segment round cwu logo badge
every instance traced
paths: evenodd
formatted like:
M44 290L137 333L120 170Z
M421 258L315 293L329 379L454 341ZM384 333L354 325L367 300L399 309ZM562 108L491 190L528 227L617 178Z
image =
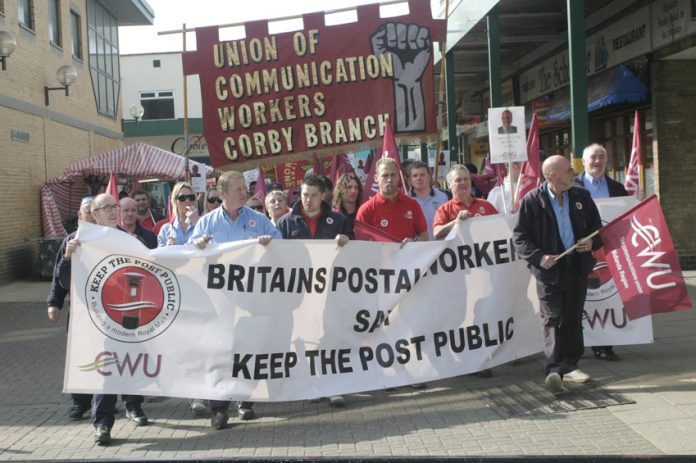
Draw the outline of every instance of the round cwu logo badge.
M181 305L180 288L176 277L173 271L156 263L136 257L120 255L111 255L104 259L91 270L85 289L85 294L89 316L97 328L107 337L121 342L138 343L151 339L161 334L172 324L178 313Z
M380 225L383 227L387 227L389 225L389 221L387 219L383 219L380 221Z

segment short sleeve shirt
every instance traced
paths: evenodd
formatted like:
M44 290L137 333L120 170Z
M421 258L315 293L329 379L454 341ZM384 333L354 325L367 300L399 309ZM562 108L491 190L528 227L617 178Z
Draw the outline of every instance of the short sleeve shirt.
M374 197L361 205L355 219L377 228L401 240L414 237L428 230L428 226L420 205L414 199L400 191L393 201L386 198L378 192Z
M433 226L445 225L455 219L460 211L467 210L471 216L481 216L498 214L498 212L492 204L485 200L474 197L471 205L467 207L465 203L461 202L455 198L442 205L436 212Z

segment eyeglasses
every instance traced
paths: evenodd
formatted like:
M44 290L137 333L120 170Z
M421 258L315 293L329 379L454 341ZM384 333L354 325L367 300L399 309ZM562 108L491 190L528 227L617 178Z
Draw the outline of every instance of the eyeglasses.
M95 211L103 210L106 212L111 212L118 211L120 207L120 206L116 204L111 204L113 205L106 205L99 208L92 209Z
M187 195L183 194L185 195L180 195L176 198L177 200L182 202L187 201L195 201L196 197L196 196L192 194Z
M222 201L219 197L215 196L217 197L209 197L207 198L207 202L210 204L216 203L221 204L222 202Z

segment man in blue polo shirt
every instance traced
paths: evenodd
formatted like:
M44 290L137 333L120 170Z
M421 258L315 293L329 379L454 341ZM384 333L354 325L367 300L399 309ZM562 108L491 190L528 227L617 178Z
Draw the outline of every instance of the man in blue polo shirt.
M221 206L205 215L197 222L192 235L189 239L189 243L195 244L198 248L203 249L210 243L223 243L251 239L257 239L260 244L267 245L273 238L282 239L280 232L276 229L268 218L263 214L245 206L247 198L246 184L242 173L235 171L227 171L221 175L218 181L218 194L222 201ZM212 412L211 425L218 430L227 427L229 401L211 401L210 406ZM242 402L237 404L239 419L246 420L253 419L255 415L250 402Z
M433 224L436 212L438 208L449 200L448 196L442 191L432 186L432 175L430 169L426 163L417 160L410 163L409 168L409 175L411 187L409 195L415 199L419 204L428 224L428 230L429 240L434 240L433 229Z

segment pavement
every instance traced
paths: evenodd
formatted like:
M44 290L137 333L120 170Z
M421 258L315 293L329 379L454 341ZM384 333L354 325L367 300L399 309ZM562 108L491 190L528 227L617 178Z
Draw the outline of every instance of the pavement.
M0 460L157 459L261 458L302 457L306 458L460 456L511 456L622 455L663 457L667 455L696 455L696 310L654 315L654 344L616 347L620 362L597 361L588 348L580 367L594 378L587 386L621 399L601 402L603 408L588 408L580 395L562 406L543 388L542 359L539 354L495 369L494 377L487 379L467 375L430 383L426 389L402 388L394 392L379 391L348 395L346 408L332 408L326 403L295 402L256 404L257 420L245 422L233 418L229 429L218 431L209 427L209 417L197 418L190 412L187 399L148 398L143 406L153 424L139 428L119 414L112 432L113 443L105 448L93 443L93 429L87 420L69 421L66 416L71 404L69 396L61 393L66 342L65 309L57 325L47 320L45 300L49 282L19 281L0 287ZM696 272L684 272L692 301L696 301Z

